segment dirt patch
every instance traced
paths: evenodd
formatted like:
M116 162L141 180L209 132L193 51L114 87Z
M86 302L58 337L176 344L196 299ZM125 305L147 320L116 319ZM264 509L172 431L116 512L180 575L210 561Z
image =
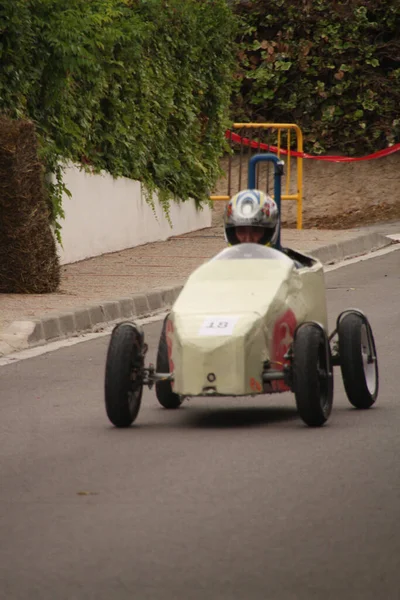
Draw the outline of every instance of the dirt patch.
M332 229L344 229L360 227L376 223L388 222L396 220L400 220L400 200L396 203L383 202L378 205L357 206L346 211L340 214L334 214L328 215L305 219L304 228Z
M332 163L307 159L303 159L303 228L346 229L381 222L400 220L400 152L384 158L353 163ZM247 186L247 162L236 156L231 160L230 183L230 196ZM282 180L282 192L291 194L297 191L297 166L292 159L289 175L287 161L285 167L285 174ZM264 163L259 168L257 188L273 193L273 170ZM296 218L295 201L284 201L282 205L282 225L289 228L296 227ZM213 194L228 195L229 171L229 159L223 159L221 166L227 175L218 182ZM213 225L221 224L225 203L220 201L214 203Z

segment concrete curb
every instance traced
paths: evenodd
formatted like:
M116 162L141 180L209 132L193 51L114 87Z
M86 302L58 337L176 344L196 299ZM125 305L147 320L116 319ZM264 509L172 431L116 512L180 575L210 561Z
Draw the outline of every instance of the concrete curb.
M395 242L387 236L376 232L372 232L351 239L319 248L309 254L319 259L325 265L331 264L366 254L386 247Z
M100 331L106 327L117 323L125 319L140 318L153 315L171 307L184 285L167 288L163 288L143 294L138 294L128 297L104 301L100 305L85 306L63 313L54 312L37 319L13 321L0 335L0 357L17 351L76 336L86 333Z
M86 333L99 331L122 320L149 316L170 308L178 296L183 286L179 285L171 288L163 288L143 294L138 294L128 297L104 301L97 305L85 306L63 313L50 313L34 320L27 319L12 322L0 335L0 357L17 351L76 336ZM373 232L343 242L322 247L308 253L320 260L324 264L330 264L365 254L393 244L394 240L382 234Z

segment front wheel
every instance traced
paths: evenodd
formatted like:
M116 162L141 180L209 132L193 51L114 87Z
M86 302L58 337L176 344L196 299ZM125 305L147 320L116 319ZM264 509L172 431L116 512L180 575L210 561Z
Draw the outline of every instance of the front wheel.
M358 409L368 409L373 405L378 396L379 380L378 364L375 343L371 328L367 318L356 312L349 312L339 319L338 334L340 365L346 394L351 404Z
M300 327L297 332L293 344L293 383L297 408L300 416L305 423L312 427L322 426L327 420L332 410L333 396L333 377L331 353L324 330L316 324L308 323Z
M156 396L159 403L166 409L176 409L180 407L184 398L173 391L171 381L166 380L164 381L157 381L155 385ZM167 373L170 371L170 367L168 353L167 327L168 325L168 315L164 321L160 337L156 363L156 371L159 373Z
M135 324L127 322L116 325L112 332L107 354L105 378L105 398L106 412L109 419L117 428L129 427L137 417L141 403L143 388L142 368L144 363L143 348L143 335Z

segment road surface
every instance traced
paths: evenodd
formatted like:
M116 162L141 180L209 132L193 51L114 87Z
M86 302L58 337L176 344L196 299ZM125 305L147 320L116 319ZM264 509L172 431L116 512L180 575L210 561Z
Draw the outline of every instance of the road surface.
M375 599L396 600L400 597L400 406L399 394L400 258L399 251L327 273L328 303L332 324L342 308L359 307L368 314L374 329L380 361L381 389L377 405L369 411L353 410L344 395L339 371L335 370L335 403L328 425L318 430L305 427L297 415L292 394L252 399L195 399L177 411L167 411L158 406L153 392L146 392L137 423L128 430L117 430L108 423L103 406L103 375L108 336L0 368L0 393L2 414L0 422L0 597L9 600L180 600L310 600ZM144 328L150 348L156 349L161 323L154 323Z

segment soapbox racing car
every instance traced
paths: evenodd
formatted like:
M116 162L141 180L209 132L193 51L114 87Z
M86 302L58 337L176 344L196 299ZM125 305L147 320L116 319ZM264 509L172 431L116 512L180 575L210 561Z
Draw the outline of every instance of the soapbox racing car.
M333 398L333 366L340 366L347 398L354 407L364 409L371 407L377 398L379 381L377 356L372 330L367 318L360 310L348 309L338 315L334 332L328 334L328 327L323 266L316 258L288 249L283 251L254 244L242 244L225 249L192 273L164 321L159 343L156 364L144 365L147 348L141 327L133 322L121 322L112 332L107 354L105 380L105 402L108 418L117 427L129 427L138 415L144 386L154 387L159 404L168 409L177 409L187 397L251 396L290 391L294 392L298 413L306 425L323 426L331 413ZM274 155L262 155L273 157L276 170L281 168ZM280 200L279 187L275 184L275 198Z

